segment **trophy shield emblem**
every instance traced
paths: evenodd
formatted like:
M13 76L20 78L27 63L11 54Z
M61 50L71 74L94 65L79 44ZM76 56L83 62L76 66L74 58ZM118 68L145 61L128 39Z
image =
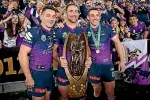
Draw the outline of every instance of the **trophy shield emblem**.
M86 92L86 83L88 68L85 68L85 64L86 60L90 55L90 50L88 44L87 38L85 34L86 33L83 33L79 35L72 34L69 32L66 37L63 49L63 56L67 59L68 63L68 68L64 68L67 76L70 83L69 87L68 96L70 98L79 98L85 96Z

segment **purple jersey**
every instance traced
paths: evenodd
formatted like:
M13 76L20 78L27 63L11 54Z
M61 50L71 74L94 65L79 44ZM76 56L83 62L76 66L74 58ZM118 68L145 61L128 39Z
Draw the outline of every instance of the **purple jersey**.
M138 22L138 26L137 27L131 26L130 27L131 37L134 41L135 40L143 39L144 32L147 31L146 26L144 23L140 22Z
M33 27L27 31L27 32L23 40L22 44L27 46L33 49L31 50L30 55L30 68L34 70L41 71L47 71L51 68L52 64L52 51L53 39L53 35L54 35L53 31L49 31L45 29L41 26L36 26L38 27Z
M59 29L56 34L56 39L54 43L55 44L59 45L59 56L62 56L63 48L65 40L66 37L69 32L72 34L74 34L78 35L84 32L84 29L80 28L82 27L77 27L73 29L68 26L65 24L64 27ZM68 62L70 59L70 57L68 53L67 52L67 57L66 55Z
M88 41L91 52L92 58L94 62L99 63L105 64L108 63L112 63L111 56L110 48L110 44L111 38L112 38L116 35L113 31L111 26L106 24L103 25L102 23L101 27L100 40L99 47L100 53L97 54L96 51L97 50L93 39L92 34L90 30L90 25L86 30L86 32L88 37ZM98 33L98 27L94 29L93 28L94 36L99 36L97 35Z

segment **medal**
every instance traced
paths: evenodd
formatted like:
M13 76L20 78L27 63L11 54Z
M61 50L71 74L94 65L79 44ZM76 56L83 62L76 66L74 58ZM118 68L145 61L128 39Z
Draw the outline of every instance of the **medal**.
M90 28L91 34L96 48L96 53L99 54L100 52L99 48L100 40L101 28L100 23L99 25L98 34L97 32L98 37L96 38L93 31L91 25Z
M99 54L100 52L99 48L98 50L97 48L96 53Z

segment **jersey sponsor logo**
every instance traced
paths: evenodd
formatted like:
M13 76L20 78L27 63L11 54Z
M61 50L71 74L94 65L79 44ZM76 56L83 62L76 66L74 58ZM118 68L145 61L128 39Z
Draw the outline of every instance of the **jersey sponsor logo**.
M44 93L48 90L45 88L36 88L33 90L37 93Z
M65 38L67 36L67 32L64 32L63 34L63 38Z
M42 41L46 41L46 35L42 35L41 38Z
M108 58L106 58L102 61L104 62L108 62Z
M91 32L89 31L87 35L89 38L91 36Z
M115 74L113 70L112 73L112 77L115 77Z
M33 37L31 33L29 32L27 32L25 36L25 39L29 41L31 41L32 37Z
M103 30L101 33L102 36L106 34L105 33Z
M89 79L96 80L100 80L102 78L95 76L89 76Z
M68 80L60 77L58 77L58 80L63 83L68 82Z

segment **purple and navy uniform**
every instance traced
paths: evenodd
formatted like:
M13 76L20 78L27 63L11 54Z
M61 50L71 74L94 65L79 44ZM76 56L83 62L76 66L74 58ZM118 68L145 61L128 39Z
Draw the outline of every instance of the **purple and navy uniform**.
M114 67L112 63L110 47L110 43L112 38L116 35L113 31L111 26L106 24L102 24L101 26L100 41L99 47L100 53L97 54L96 51L96 47L94 42L93 39L90 29L90 26L88 26L87 30L86 28L86 32L88 37L88 43L90 48L92 59L92 64L88 72L88 78L90 82L95 83L100 83L102 78L105 82L109 82L114 80ZM96 27L98 28L93 29L93 30L95 37L98 33L98 29L100 28Z
M137 27L131 26L130 25L131 38L134 40L138 40L143 39L144 32L147 31L146 26L143 22L138 22L138 26Z
M56 39L54 43L54 44L59 45L59 50L58 48L59 52L59 56L62 56L63 50L63 48L65 40L66 37L69 32L72 34L80 35L80 34L84 32L84 29L80 28L82 27L77 27L73 29L68 26L65 24L64 27L59 29L56 34ZM60 85L65 86L69 85L69 82L64 69L63 67L59 66L57 72L57 83ZM70 52L69 54L68 52L66 56L68 61L70 60Z
M35 26L37 27L32 27L32 28L28 30L23 40L22 45L24 45L30 48L31 48L31 50L29 54L30 56L30 60L29 65L32 76L35 82L35 84L33 88L27 90L27 93L33 96L35 96L40 97L45 95L46 91L51 91L52 89L53 76L52 61L52 53L53 39L54 33L51 29L51 31L49 31L45 29L41 26Z

